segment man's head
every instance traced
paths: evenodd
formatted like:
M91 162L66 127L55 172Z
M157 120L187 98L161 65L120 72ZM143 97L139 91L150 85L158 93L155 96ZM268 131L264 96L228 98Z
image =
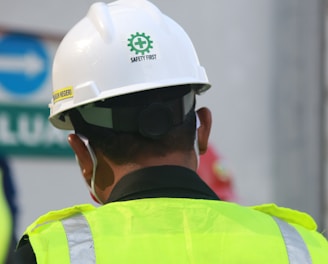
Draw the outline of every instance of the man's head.
M153 5L145 0L120 0L110 4L98 3L92 5L86 17L79 22L70 30L61 43L55 56L53 68L53 98L50 104L50 122L59 129L74 129L77 135L70 135L69 141L79 161L85 179L92 188L94 196L101 193L97 200L103 201L117 181L128 172L142 167L169 164L174 164L196 169L197 161L195 146L202 152L206 150L211 124L210 112L205 108L198 110L200 125L198 139L196 133L195 96L210 88L205 71L200 65L192 43L184 30L174 21L162 13ZM82 138L87 138L88 143L83 142Z

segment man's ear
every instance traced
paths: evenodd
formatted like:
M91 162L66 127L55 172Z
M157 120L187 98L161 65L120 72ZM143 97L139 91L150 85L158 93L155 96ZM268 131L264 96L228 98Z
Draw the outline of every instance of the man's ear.
M93 163L91 157L87 148L84 143L80 138L80 137L75 134L70 134L68 137L68 141L77 158L80 168L82 172L83 176L88 184L90 184L93 170Z
M200 127L198 129L198 140L199 150L200 154L204 154L206 152L208 144L211 128L212 122L212 118L211 113L209 109L205 107L203 107L196 111L199 118L200 123Z

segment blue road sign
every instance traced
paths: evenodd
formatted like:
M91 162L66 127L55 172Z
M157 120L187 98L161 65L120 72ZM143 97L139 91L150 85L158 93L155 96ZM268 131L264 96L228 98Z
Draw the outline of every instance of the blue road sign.
M0 37L0 86L8 92L14 95L27 95L33 93L42 87L49 73L50 66L49 65L49 57L45 46L39 38L31 35L19 34L7 34Z

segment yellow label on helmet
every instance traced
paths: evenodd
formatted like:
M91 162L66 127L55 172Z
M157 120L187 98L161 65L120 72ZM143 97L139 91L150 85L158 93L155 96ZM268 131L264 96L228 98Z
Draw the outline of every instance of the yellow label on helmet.
M73 97L73 88L74 87L70 86L58 90L54 92L53 93L53 102L55 103L62 100Z

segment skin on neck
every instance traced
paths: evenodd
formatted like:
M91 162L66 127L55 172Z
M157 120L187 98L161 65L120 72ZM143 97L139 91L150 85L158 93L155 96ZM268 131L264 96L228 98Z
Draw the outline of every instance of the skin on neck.
M155 166L169 165L173 165L185 167L194 170L196 170L197 163L196 158L194 151L187 153L177 152L168 154L164 157L154 157L152 156L148 157L142 156L144 157L138 159L133 163L129 163L121 165L117 165L105 156L96 151L96 155L98 160L98 164L96 174L96 190L98 195L102 202L104 202L107 200L116 184L121 179L126 175L132 172L143 168ZM91 181L90 175L83 175L87 177L89 182Z
M114 163L99 150L95 149L95 154L97 158L96 179L95 190L101 202L105 203L110 195L113 189L119 180L127 174L139 169L152 166L171 165L175 165L185 167L196 171L197 167L197 160L195 151L193 150L189 152L173 152L161 157L148 156L142 155L133 163L129 163L121 165ZM85 181L90 185L93 169L93 164L89 152L84 144L78 136L74 134L70 134L68 140L77 157ZM197 112L201 124L198 130L198 145L200 154L204 154L206 152L211 126L211 112L206 108L200 108Z

